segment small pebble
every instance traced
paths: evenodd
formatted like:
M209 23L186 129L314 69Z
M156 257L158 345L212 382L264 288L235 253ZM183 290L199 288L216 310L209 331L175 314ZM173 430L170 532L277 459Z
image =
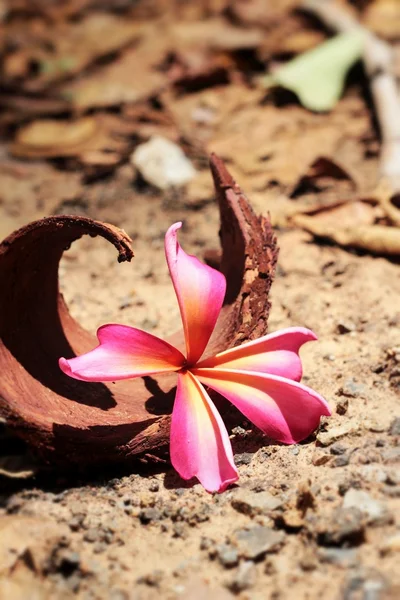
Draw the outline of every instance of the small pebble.
M337 324L337 332L342 335L352 332L356 330L356 325L351 321L342 321Z
M237 594L241 592L249 589L253 587L256 583L257 573L255 565L249 561L245 561L240 564L232 580L228 582L227 586L233 593Z
M149 486L149 491L154 492L158 492L159 490L159 483L156 481L152 481Z
M345 381L342 387L338 390L338 394L348 397L355 398L359 396L365 392L365 386L361 384L356 382L354 379L350 378Z
M231 546L227 544L222 544L216 547L215 552L216 556L223 567L228 569L237 566L239 559L237 550Z
M232 542L238 549L239 556L249 560L258 560L268 553L277 552L284 542L285 534L281 531L277 531L265 526L258 525L249 529L242 529L235 532L232 536Z
M389 433L392 436L400 436L400 417L396 417L390 424Z
M356 508L362 512L367 518L369 523L374 524L383 524L384 522L388 522L388 512L386 506L381 502L372 498L367 491L351 488L346 493L343 500L343 509Z

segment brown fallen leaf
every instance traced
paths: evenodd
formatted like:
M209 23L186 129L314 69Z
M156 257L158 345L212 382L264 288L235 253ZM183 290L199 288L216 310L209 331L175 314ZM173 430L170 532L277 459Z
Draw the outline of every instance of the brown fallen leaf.
M178 23L172 25L170 32L176 49L184 50L191 47L205 47L211 50L224 50L229 51L256 48L261 44L265 34L258 24L250 28L243 28L232 25L228 20L219 17L212 19L208 19L203 21Z
M47 21L37 18L31 27L27 28L25 20L18 21L10 25L6 30L6 40L13 50L9 51L4 60L5 69L3 82L7 85L12 84L16 76L25 78L20 84L20 89L31 92L37 92L46 88L55 83L80 72L96 60L120 50L141 35L141 24L135 21L105 13L93 13L76 22L61 21L49 28ZM31 75L32 65L36 66L38 72L36 76ZM15 39L20 40L15 50Z
M134 48L127 51L116 61L89 76L60 87L60 93L63 98L68 99L75 108L82 110L92 107L103 107L136 102L159 92L169 84L187 79L203 77L219 70L226 70L230 65L228 58L219 54L222 50L229 52L237 50L256 47L262 42L263 34L258 28L246 30L234 26L224 19L216 18L200 22L167 25L164 23L152 25L141 24L140 38ZM167 57L175 55L175 64L163 65Z
M323 207L319 210L315 210L313 215L306 217L313 220L314 226L322 231L324 227L326 230L335 229L339 224L342 229L348 229L355 228L359 226L370 225L374 223L376 216L376 210L372 205L365 202L357 201L343 203L339 206L327 207ZM298 217L293 215L293 220L298 222Z
M236 164L238 169L245 174L253 177L257 176L258 181L266 185L270 182L274 181L291 190L319 155L328 156L332 154L338 141L342 134L334 125L326 126L304 127L304 123L299 117L297 107L283 112L272 106L266 106L261 113L259 107L250 107L232 118L231 122L221 129L217 137L209 142L208 147ZM236 126L240 118L242 125L240 129Z
M0 112L0 124L6 125L13 123L17 123L22 120L26 121L26 119L40 116L45 114L47 117L65 112L71 108L67 101L53 98L26 96L11 94L0 94L0 106L2 110Z
M321 156L340 165L340 148L345 140L353 139L358 141L370 127L368 117L362 109L362 100L357 98L345 98L332 113L328 120L325 115L317 115L305 112L301 107L294 105L287 106L284 110L276 106L270 105L263 106L261 110L257 101L225 115L215 136L209 138L206 147L208 151L214 150L234 165L238 173L249 177L250 184L256 191L265 189L272 183L277 183L283 187L286 194L290 195L300 180L308 171L311 165ZM349 122L347 110L354 110L354 116Z
M127 50L122 56L108 65L90 75L60 87L59 93L62 98L67 99L74 108L81 111L94 107L104 107L137 102L159 92L168 82L166 74L160 71L159 67L166 55L170 46L169 40L163 31L153 27L142 26L141 33L141 39L135 47Z
M274 0L236 0L235 2L231 2L229 6L229 11L235 20L247 26L258 24L256 25L268 26L282 20L291 10L295 8L297 4L297 0L281 0L277 2Z
M299 194L304 196L306 188L317 189L326 193L330 191L336 199L339 195L343 201L354 194L355 189L357 188L357 179L344 164L340 164L336 159L320 156L310 165L307 171L300 179L293 188L291 192L291 197L295 197ZM321 206L325 206L325 202L322 202L323 198L321 196Z
M331 240L340 246L351 247L363 250L379 255L400 256L400 228L390 227L382 225L373 225L369 224L343 227L342 222L335 217L335 224L322 222L315 217L299 215L293 219L296 224L317 237Z
M203 145L203 153L205 144L215 136L221 128L225 129L230 125L224 125L241 111L246 110L260 102L264 95L260 90L250 89L247 85L233 83L228 86L222 85L179 96L173 90L169 89L162 93L161 98L163 104L176 123L182 133L182 135L196 143Z
M39 14L48 18L56 20L61 20L75 15L79 13L88 6L93 3L93 0L62 0L56 3L49 2L48 0L35 0L33 3L32 0L14 0L8 4L10 4L9 11L13 16L20 12L24 15L29 14L37 15Z
M86 156L90 157L95 153L99 161L99 153L105 154L104 160L109 163L110 157L114 163L116 156L119 161L119 153L124 151L126 144L121 136L116 136L118 120L110 115L97 115L74 120L38 120L18 130L15 140L11 145L10 150L15 157L34 158L40 157L47 158L55 157Z

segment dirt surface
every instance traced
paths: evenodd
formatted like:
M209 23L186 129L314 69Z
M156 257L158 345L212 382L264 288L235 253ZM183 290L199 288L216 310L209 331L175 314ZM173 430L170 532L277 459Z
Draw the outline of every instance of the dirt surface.
M73 315L91 332L106 321L130 324L164 337L180 328L179 312L164 258L163 239L167 226L180 219L184 224L180 239L185 250L201 258L218 247L219 216L205 159L212 149L222 156L259 213L270 211L281 248L276 278L272 288L269 331L296 325L312 328L320 340L303 348L304 382L322 394L332 406L332 416L322 422L319 432L300 444L289 447L273 443L236 414L231 436L241 480L221 495L208 495L197 482L183 482L162 457L156 465L142 460L129 468L85 473L63 473L39 463L0 421L0 511L0 598L17 600L67 598L127 600L231 598L254 599L394 600L400 596L399 554L400 440L399 392L400 384L400 282L398 261L321 242L296 226L289 216L313 206L318 214L338 201L364 200L377 181L379 141L362 71L354 69L345 96L330 114L309 114L292 96L269 96L247 81L249 70L257 74L265 62L302 51L325 38L317 23L291 11L296 2L271 3L270 11L257 12L258 2L250 2L244 17L243 2L188 2L186 7L160 2L119 3L125 29L118 42L110 40L104 65L91 44L81 48L76 68L56 79L53 71L42 71L41 77L22 72L24 45L22 40L19 61L8 58L9 96L29 98L23 112L14 102L3 115L0 175L0 238L29 221L53 214L78 214L113 223L132 236L135 256L131 264L118 264L114 250L104 240L84 238L65 252L60 271L61 287ZM116 119L124 130L123 144L112 148L118 158L104 167L108 145L77 152L30 156L14 147L21 127L56 113L56 120L74 123L74 114L56 109L53 86L79 88L90 118ZM196 176L186 186L159 191L145 180L129 159L135 148L156 132L181 145L197 170ZM133 46L138 18L152 28L166 23L177 28L172 38L149 46L144 35L140 57L143 98L125 98L119 78ZM103 10L107 2L60 2L71 9L56 26L72 27ZM397 36L377 2L362 3L361 20L391 41ZM41 15L31 15L21 0L12 19L2 24L11 37L11 26L41 38ZM92 83L113 81L113 102ZM375 204L362 204L375 212L371 222L380 223L385 219ZM121 71L109 74L116 64Z

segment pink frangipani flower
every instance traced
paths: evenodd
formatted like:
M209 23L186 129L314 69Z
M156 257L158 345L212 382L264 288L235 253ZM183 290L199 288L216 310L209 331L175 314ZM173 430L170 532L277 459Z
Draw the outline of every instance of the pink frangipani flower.
M177 231L181 226L180 222L171 226L165 235L165 249L168 266L179 304L186 344L186 357L175 347L153 335L129 326L113 324L103 325L98 331L99 345L90 352L72 359L61 358L59 364L64 373L76 379L93 382L112 381L174 371L179 376L171 423L170 450L172 464L183 479L196 477L208 492L220 492L239 478L227 430L206 389L213 389L229 400L252 422L271 438L287 444L299 442L308 436L318 425L321 416L331 414L326 401L313 390L299 383L302 375L302 367L298 352L303 343L317 338L309 329L298 327L282 330L219 353L211 358L201 359L219 316L226 290L225 276L184 252L177 241Z

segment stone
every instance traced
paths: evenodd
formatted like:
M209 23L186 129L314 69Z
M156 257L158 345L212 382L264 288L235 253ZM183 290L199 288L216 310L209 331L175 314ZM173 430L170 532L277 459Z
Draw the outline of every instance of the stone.
M301 529L304 525L304 519L301 512L294 508L287 510L282 514L282 519L286 527L293 530Z
M356 572L351 574L344 588L342 596L343 600L351 600L361 598L364 600L383 600L383 597L392 598L391 594L383 596L382 592L384 592L387 586L385 581L381 574L372 570L371 569L369 574L363 571Z
M153 571L138 578L137 581L138 584L143 584L147 585L151 587L159 587L163 578L164 574L163 570L157 569Z
M370 464L366 464L368 465L363 465L359 466L359 472L363 479L370 482L377 483L385 483L388 479L388 474L378 465Z
M381 433L387 430L387 426L388 425L383 422L379 422L375 419L366 419L363 423L365 429L369 431L377 433Z
M173 536L177 538L180 538L185 539L187 536L187 527L185 523L182 522L178 522L173 524Z
M312 464L315 466L321 466L328 463L331 459L333 457L324 451L321 451L317 450L313 453L312 460Z
M342 387L338 390L338 394L344 396L355 398L359 396L365 392L365 386L356 382L354 379L350 378L345 381Z
M284 502L281 497L272 495L265 491L257 493L242 488L236 491L231 501L231 506L237 511L252 517L263 514L265 515L272 511L273 511L282 506Z
M214 541L210 538L203 536L200 541L200 550L205 550L210 551L213 549L214 545Z
M356 326L353 322L349 321L342 321L337 324L337 332L341 335L343 335L351 332L356 331Z
M391 498L400 498L400 486L386 485L382 487L382 492L387 496Z
M315 553L311 547L307 547L302 550L299 562L299 566L303 571L308 572L315 570L318 566L316 558Z
M342 416L343 415L347 413L349 404L348 398L344 397L341 398L336 400L336 413Z
M349 434L357 431L357 428L351 421L335 427L330 428L328 431L318 433L317 438L318 442L323 446L328 446L335 442L342 437Z
M238 553L237 549L227 544L221 544L215 547L215 554L219 561L222 566L226 568L231 568L237 566L239 560Z
M141 510L139 514L139 518L142 524L147 524L153 521L157 521L161 519L162 518L162 514L160 510L156 508L146 508L142 510Z
M400 446L398 447L394 447L386 449L382 454L382 457L384 464L396 463L400 462Z
M144 180L160 190L165 190L172 187L180 187L186 184L196 175L196 171L192 164L179 146L167 139L160 136L153 136L149 141L139 145L132 154L130 159L132 164L138 169Z
M86 531L83 537L84 540L90 543L93 543L99 541L100 536L101 538L101 533L99 529L95 528L91 528L87 531Z
M228 583L227 587L234 593L237 594L248 589L252 588L255 584L257 576L256 566L251 561L243 561L239 566L232 580Z
M231 540L233 545L237 547L239 556L249 560L256 560L260 559L268 553L276 552L284 543L285 534L281 531L277 531L265 526L258 525L249 529L245 529L237 530L233 535Z
M339 507L330 514L328 518L320 517L316 527L318 543L323 546L340 546L345 543L348 547L357 545L363 541L365 536L365 519L362 512L357 508L347 508Z
M349 464L349 456L347 455L342 455L334 458L335 459L330 462L330 467L335 468L346 466Z
M337 456L345 454L348 449L348 446L340 442L339 442L332 444L330 447L330 453Z
M389 435L394 436L400 436L400 417L397 417L391 422L389 430Z
M380 546L380 552L383 556L394 553L400 552L400 533L397 533L384 540Z
M387 522L388 516L388 512L385 505L371 497L366 491L352 488L350 488L346 493L343 499L343 509L356 508L362 512L367 518L368 523L375 524Z
M251 463L253 457L253 453L243 452L245 453L237 454L235 456L235 462L236 466L245 465L247 465Z
M149 486L149 491L154 492L158 492L159 490L159 483L155 480L151 482Z
M335 565L343 567L353 567L357 564L358 560L357 553L354 548L338 548L332 547L330 548L321 548L318 552L318 556L321 562Z

